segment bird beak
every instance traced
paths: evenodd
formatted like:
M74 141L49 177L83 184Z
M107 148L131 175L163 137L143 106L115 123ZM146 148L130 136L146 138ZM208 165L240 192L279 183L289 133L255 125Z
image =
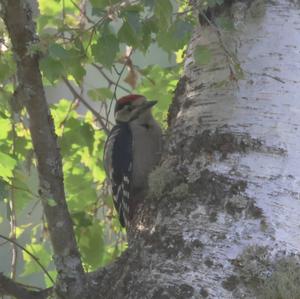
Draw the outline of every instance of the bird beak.
M158 101L149 101L145 102L141 108L141 110L146 110L154 106L157 102Z

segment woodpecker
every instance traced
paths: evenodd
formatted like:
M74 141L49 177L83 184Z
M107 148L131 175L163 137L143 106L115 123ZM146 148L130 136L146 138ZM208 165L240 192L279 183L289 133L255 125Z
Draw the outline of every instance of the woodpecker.
M114 113L116 124L110 132L105 144L104 153L104 166L112 192L114 204L119 216L119 221L123 227L127 227L133 215L136 205L141 198L146 195L148 184L148 175L158 163L160 159L162 144L162 131L159 125L153 117L151 109L158 101L149 101L142 95L131 94L123 97L117 100Z

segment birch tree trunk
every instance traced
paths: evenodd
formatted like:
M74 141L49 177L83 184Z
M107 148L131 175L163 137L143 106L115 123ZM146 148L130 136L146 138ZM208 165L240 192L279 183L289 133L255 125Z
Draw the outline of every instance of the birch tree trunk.
M170 125L166 152L161 165L150 178L151 199L140 214L135 230L130 233L130 248L117 263L109 267L106 272L100 271L91 275L95 292L102 293L104 298L257 298L256 289L264 277L270 276L277 260L293 253L298 255L300 248L300 203L299 199L300 179L300 133L299 126L300 112L299 89L300 67L300 6L285 0L277 0L271 3L254 2L250 5L242 2L234 3L229 12L235 25L235 30L228 33L220 32L211 25L196 28L189 46L185 67L185 73L178 86L170 112ZM211 63L201 66L195 64L193 53L198 45L207 46L212 54ZM244 78L237 77L239 62Z
M268 3L257 1L250 3L236 2L225 9L234 22L235 30L225 33L217 30L212 23L196 27L187 52L184 74L178 85L170 111L168 135L162 163L151 176L149 197L140 209L128 234L129 248L116 262L105 268L85 276L81 266L74 237L71 232L67 250L62 251L54 225L67 218L69 227L70 222L65 202L61 176L55 176L59 189L55 184L50 188L61 212L57 214L45 201L44 205L49 219L56 257L56 266L61 273L58 278L58 285L66 284L65 298L145 299L192 298L256 298L261 296L260 291L274 272L279 262L292 256L296 269L300 247L300 175L299 124L300 30L299 5L285 0L276 0ZM21 56L26 52L24 45L33 40L30 24L31 20L20 7L21 1L14 0L15 7L8 5L8 0L2 0L3 7L8 7L4 16L18 55L19 76L25 83L26 91L34 90L38 81L41 93L33 93L35 102L26 102L27 110L33 114L35 105L39 104L44 112L41 117L47 120L48 111L44 99L36 57ZM199 46L212 56L211 61L204 65L196 65L193 53ZM285 290L287 299L299 298L299 287L289 283ZM24 22L26 31L24 35L16 35L13 14L17 14L16 20ZM14 289L16 285L0 276L0 289ZM46 298L48 291L42 295L27 293L17 298ZM51 118L45 128L50 136L54 137ZM51 138L54 152L60 161L55 138ZM73 257L70 252L75 252L76 262L60 263ZM26 71L35 71L36 76L26 75ZM44 168L44 174L50 174L52 169ZM261 298L275 298L270 295Z

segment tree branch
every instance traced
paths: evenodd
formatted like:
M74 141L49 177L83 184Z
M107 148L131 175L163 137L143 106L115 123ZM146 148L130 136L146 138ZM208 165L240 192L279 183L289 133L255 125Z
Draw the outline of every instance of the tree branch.
M65 198L62 167L62 162L55 133L53 121L46 100L42 83L41 73L39 69L38 54L33 54L28 51L28 47L37 42L37 38L35 30L35 25L32 19L32 13L29 5L26 1L16 0L0 0L2 6L3 16L13 47L14 54L17 65L17 76L25 106L28 112L30 120L30 131L34 148L38 163L38 167L40 188L39 193L41 197L43 206L48 224L50 236L54 252L54 261L58 274L58 284L57 289L60 297L76 299L82 299L87 298L86 285L86 279L76 241L71 219Z
M109 131L101 116L86 100L79 94L68 80L64 77L63 76L63 80L66 85L69 89L73 95L75 97L87 108L91 111L96 118L97 120L100 124L102 128L105 132L107 135L109 132Z
M113 101L116 100L117 100L117 89L118 89L121 78L129 62L131 56L133 52L133 48L129 48L128 46L129 51L125 57L125 61L120 72L119 73L115 67L114 68L115 70L118 75L118 76L114 89L113 95L111 100L110 103L107 115L106 124L108 123L109 118L112 107Z
M110 85L112 85L116 86L118 84L115 82L110 78L109 77L103 70L103 68L95 63L90 64L95 67L106 80ZM123 86L119 84L118 87L124 91L128 93L132 93L130 92L132 91Z
M45 299L52 293L53 289L51 288L46 289L38 291L33 291L30 287L26 287L22 284L18 283L11 279L0 273L0 295L8 295L13 296L18 299Z
M24 247L18 243L16 241L1 234L0 233L0 238L1 238L13 244L17 247L18 247L28 254L40 267L48 277L53 284L55 283L53 279L50 275L46 269L40 262L38 258L36 257L29 251Z

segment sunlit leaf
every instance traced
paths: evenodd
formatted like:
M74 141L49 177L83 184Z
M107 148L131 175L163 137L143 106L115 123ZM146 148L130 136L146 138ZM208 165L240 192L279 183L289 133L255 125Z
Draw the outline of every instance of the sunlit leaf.
M7 180L13 176L13 171L17 163L17 161L9 155L5 153L1 152L0 153L0 177L4 179L5 180Z
M3 118L0 118L0 140L6 139L10 130L11 130L11 123L10 119L6 118L7 119Z
M159 66L153 66L141 71L144 77L141 82L137 87L137 91L152 100L156 100L159 102L154 106L153 111L155 116L165 127L166 123L167 111L172 99L174 89L178 81L180 75L179 73L179 69L170 70L172 69L164 69Z
M102 264L102 259L104 251L103 228L100 223L97 222L83 229L84 233L81 234L79 238L79 243L80 249L83 259L84 264L88 267L89 270L94 270Z
M51 255L47 249L45 248L44 244L36 244L37 243L34 243L26 245L26 249L36 257L42 265L46 268L49 264L51 260ZM42 270L41 268L33 258L24 251L23 252L23 259L25 264L24 266L24 270L21 276L26 276L36 272L41 272Z

